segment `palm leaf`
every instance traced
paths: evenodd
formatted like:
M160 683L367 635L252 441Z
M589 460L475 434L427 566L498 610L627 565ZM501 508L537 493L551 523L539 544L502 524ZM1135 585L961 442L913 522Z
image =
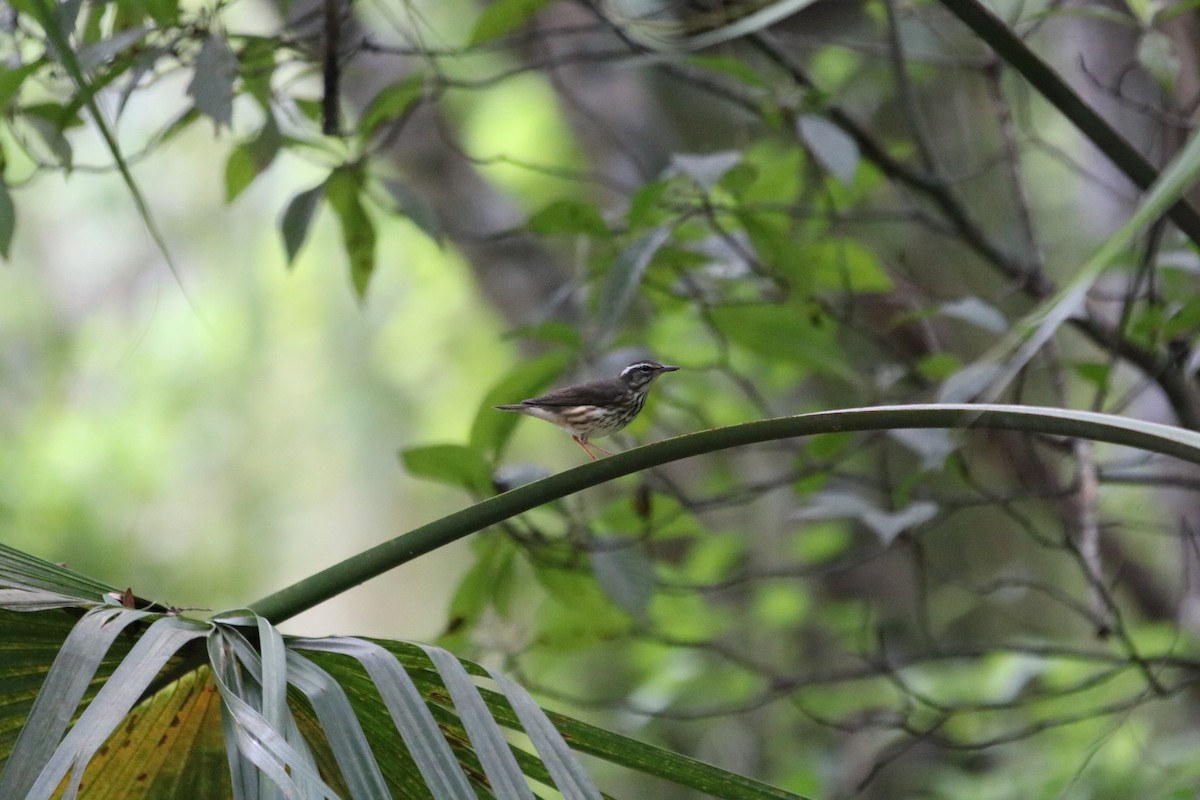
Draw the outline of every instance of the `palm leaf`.
M126 608L126 595L0 544L0 797L156 800L167 798L420 798L533 797L552 786L568 799L602 797L559 731L565 730L588 751L726 797L797 797L563 717L547 715L519 685L431 646L338 637L316 639L285 637L261 616L235 611L199 621L163 611ZM504 729L522 731L533 745L531 750L510 745Z

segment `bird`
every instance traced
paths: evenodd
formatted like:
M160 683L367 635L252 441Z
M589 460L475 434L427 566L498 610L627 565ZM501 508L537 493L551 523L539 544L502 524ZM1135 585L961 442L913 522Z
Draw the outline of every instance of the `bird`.
M541 396L524 400L520 403L494 406L499 410L520 413L553 423L572 435L573 440L580 445L593 461L598 460L592 448L608 455L613 454L595 444L589 445L589 439L610 435L626 427L642 410L651 384L661 374L677 371L680 367L666 365L648 359L636 361L624 368L618 376L559 388Z

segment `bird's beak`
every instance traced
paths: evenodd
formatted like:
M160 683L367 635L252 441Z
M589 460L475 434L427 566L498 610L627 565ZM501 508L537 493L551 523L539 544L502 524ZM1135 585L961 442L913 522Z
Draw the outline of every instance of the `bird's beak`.
M677 366L666 365L662 365L659 370L661 372L668 372L677 371L681 368Z

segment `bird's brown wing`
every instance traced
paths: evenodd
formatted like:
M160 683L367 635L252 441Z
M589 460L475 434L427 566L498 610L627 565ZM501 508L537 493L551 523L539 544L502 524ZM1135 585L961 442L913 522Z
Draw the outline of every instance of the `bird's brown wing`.
M522 404L527 406L568 407L583 405L603 405L617 401L628 389L620 378L613 378L557 389L538 397L524 400Z

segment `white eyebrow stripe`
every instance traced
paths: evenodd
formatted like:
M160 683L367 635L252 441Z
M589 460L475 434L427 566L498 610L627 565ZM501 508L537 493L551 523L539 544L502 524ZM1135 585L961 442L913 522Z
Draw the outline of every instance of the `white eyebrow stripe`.
M641 361L630 365L623 370L622 369L621 376L623 377L635 370L641 368L653 368L658 365L648 361Z

